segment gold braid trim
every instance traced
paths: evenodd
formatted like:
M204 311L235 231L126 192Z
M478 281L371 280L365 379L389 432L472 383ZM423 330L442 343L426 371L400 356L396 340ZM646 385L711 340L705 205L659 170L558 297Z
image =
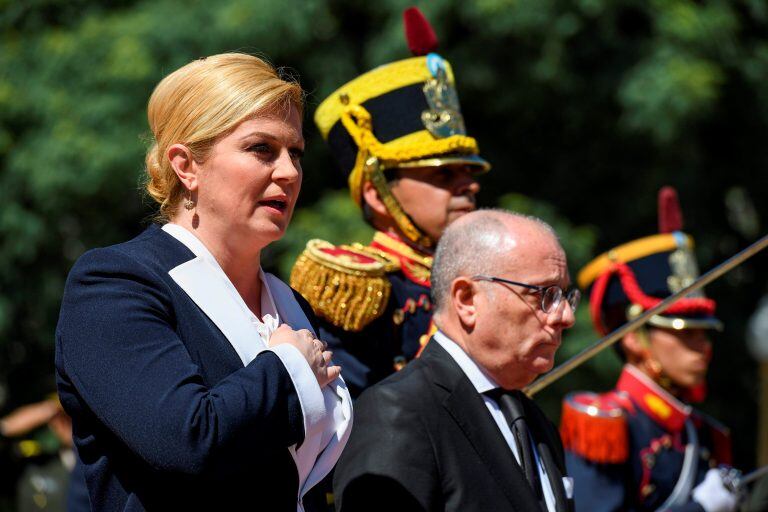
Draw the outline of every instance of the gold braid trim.
M432 268L434 257L417 251L408 245L378 230L373 237L373 241L380 245L389 249L398 254L403 256L419 265L425 267L428 271Z
M296 261L290 276L290 285L310 303L317 315L326 319L333 324L347 331L358 332L383 313L389 298L391 286L385 272L392 264L389 260L378 256L372 252L352 246L336 246L322 240L315 239L308 242L306 248Z
M362 104L371 99L407 86L419 83L424 84L434 78L427 64L426 55L402 60L379 66L363 74L341 86L324 100L315 111L314 120L323 138L327 139L329 131L339 119L347 104ZM454 84L455 80L451 65L448 61L444 62L448 82Z

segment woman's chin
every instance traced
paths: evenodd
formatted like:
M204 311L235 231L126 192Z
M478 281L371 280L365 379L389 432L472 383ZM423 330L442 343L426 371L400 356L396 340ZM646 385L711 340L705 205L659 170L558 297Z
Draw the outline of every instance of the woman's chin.
M288 226L288 218L282 219L261 219L253 225L252 230L256 238L267 241L269 243L279 240L283 237Z

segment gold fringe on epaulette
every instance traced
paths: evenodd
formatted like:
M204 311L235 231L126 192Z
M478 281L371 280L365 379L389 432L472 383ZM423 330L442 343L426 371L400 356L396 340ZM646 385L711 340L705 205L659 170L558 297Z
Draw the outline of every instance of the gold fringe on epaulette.
M334 256L324 253L320 249L334 246L321 240L311 240L294 265L290 278L290 285L310 303L317 315L326 319L333 324L347 331L358 332L383 313L389 298L391 286L386 276L386 263L377 260L373 263L358 263L342 257ZM354 253L363 252L343 245L340 249ZM371 254L364 255L371 259L375 259Z

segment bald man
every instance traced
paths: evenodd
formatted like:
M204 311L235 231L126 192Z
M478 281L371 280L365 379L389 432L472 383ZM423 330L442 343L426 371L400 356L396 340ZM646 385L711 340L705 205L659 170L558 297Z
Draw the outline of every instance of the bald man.
M356 405L355 429L336 470L334 485L337 510L350 511L565 511L572 510L570 479L565 478L562 446L556 429L519 390L552 367L563 330L572 327L580 293L571 289L565 254L551 228L541 220L506 212L482 210L462 217L447 228L438 245L432 272L432 287L437 331L419 359L362 394Z

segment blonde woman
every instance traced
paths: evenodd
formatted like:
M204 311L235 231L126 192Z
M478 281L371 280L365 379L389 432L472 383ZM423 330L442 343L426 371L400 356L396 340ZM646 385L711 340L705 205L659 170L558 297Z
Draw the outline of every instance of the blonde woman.
M332 469L350 433L352 414L350 397L325 344L314 336L312 309L282 281L260 269L260 251L285 233L301 186L303 92L297 83L281 78L274 68L255 56L223 53L189 63L160 81L149 101L148 118L155 142L147 153L147 191L159 204L159 222L128 242L87 252L77 261L67 281L56 337L56 368L62 405L73 418L75 441L85 472L92 510L308 510L314 507L303 498Z

